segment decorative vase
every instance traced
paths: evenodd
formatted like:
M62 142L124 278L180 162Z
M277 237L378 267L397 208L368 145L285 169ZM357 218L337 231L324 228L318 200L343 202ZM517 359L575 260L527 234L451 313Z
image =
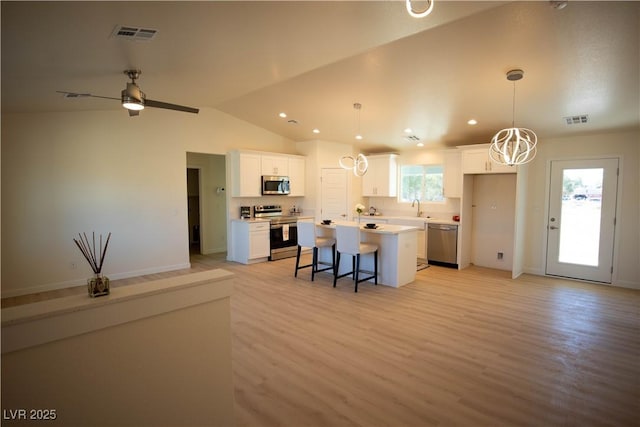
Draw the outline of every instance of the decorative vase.
M110 291L109 286L109 278L100 274L95 274L95 276L87 280L88 289L88 293L90 297L96 297L100 296L109 295Z

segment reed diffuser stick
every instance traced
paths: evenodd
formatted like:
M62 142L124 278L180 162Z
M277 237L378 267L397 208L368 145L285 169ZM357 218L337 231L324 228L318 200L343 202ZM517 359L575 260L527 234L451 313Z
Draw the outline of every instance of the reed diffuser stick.
M73 238L73 240L89 264L95 274L100 274L102 270L103 265L111 235L111 233L109 233L106 239L104 248L102 244L103 241L102 234L99 235L99 245L96 250L96 242L95 231L92 234L92 241L90 242L86 233L78 233L78 239Z

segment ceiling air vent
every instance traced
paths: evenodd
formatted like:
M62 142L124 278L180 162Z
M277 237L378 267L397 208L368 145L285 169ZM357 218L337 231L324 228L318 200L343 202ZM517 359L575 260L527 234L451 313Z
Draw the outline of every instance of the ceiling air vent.
M405 139L410 142L417 142L421 139L415 135L408 135L410 136L406 136Z
M127 26L117 25L112 33L112 37L136 41L147 41L151 40L155 37L159 30L131 26Z
M570 116L564 117L564 119L567 125L571 125L584 124L588 123L588 115L578 115L576 116Z

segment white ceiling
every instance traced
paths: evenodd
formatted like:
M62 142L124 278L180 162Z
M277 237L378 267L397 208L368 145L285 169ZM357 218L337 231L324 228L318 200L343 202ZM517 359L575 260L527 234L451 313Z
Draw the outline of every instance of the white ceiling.
M294 140L322 139L353 144L358 120L352 103L361 102L360 127L364 139L359 144L365 152L414 149L416 142L408 142L402 130L409 126L427 147L486 143L497 130L511 125L513 86L504 76L511 67L525 70L524 79L516 83L516 125L533 129L540 139L567 135L640 128L640 2L570 1L567 7L557 11L546 1L520 2L436 1L434 11L427 19L410 18L401 1L159 2L2 2L2 112L70 111L122 109L117 101L93 98L65 99L57 90L118 97L127 82L123 69L142 68L139 85L150 99L202 108L213 107ZM136 42L109 37L117 24L159 29L154 41ZM123 110L123 120L142 120L146 114L187 114L150 108L131 119ZM567 126L562 117L589 114L589 124ZM465 124L470 117L478 120L476 127ZM290 116L286 120L277 116L282 110Z

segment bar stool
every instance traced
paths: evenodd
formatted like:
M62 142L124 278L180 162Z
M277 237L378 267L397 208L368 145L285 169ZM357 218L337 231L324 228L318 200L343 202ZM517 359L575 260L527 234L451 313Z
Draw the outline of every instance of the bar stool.
M351 274L355 283L355 292L358 292L358 283L369 280L373 278L375 285L377 285L378 267L378 245L371 243L364 243L360 242L360 230L359 226L343 225L336 225L336 235L337 253L334 272L334 279L333 286L336 287L337 279ZM359 278L360 268L360 260L361 254L368 254L373 252L374 260L374 275L369 277L363 278ZM341 253L352 255L352 271L338 276Z
M318 237L316 234L316 226L314 222L310 221L299 221L297 224L297 232L298 242L296 264L294 277L297 277L298 270L304 268L311 267L311 281L314 281L315 273L334 269L335 261L335 250L336 240L329 237ZM327 263L319 262L318 259L318 248L322 247L332 247L332 264L326 268L318 269L318 265L321 264L328 265ZM313 249L312 263L301 266L299 265L301 252L302 247L309 247Z

